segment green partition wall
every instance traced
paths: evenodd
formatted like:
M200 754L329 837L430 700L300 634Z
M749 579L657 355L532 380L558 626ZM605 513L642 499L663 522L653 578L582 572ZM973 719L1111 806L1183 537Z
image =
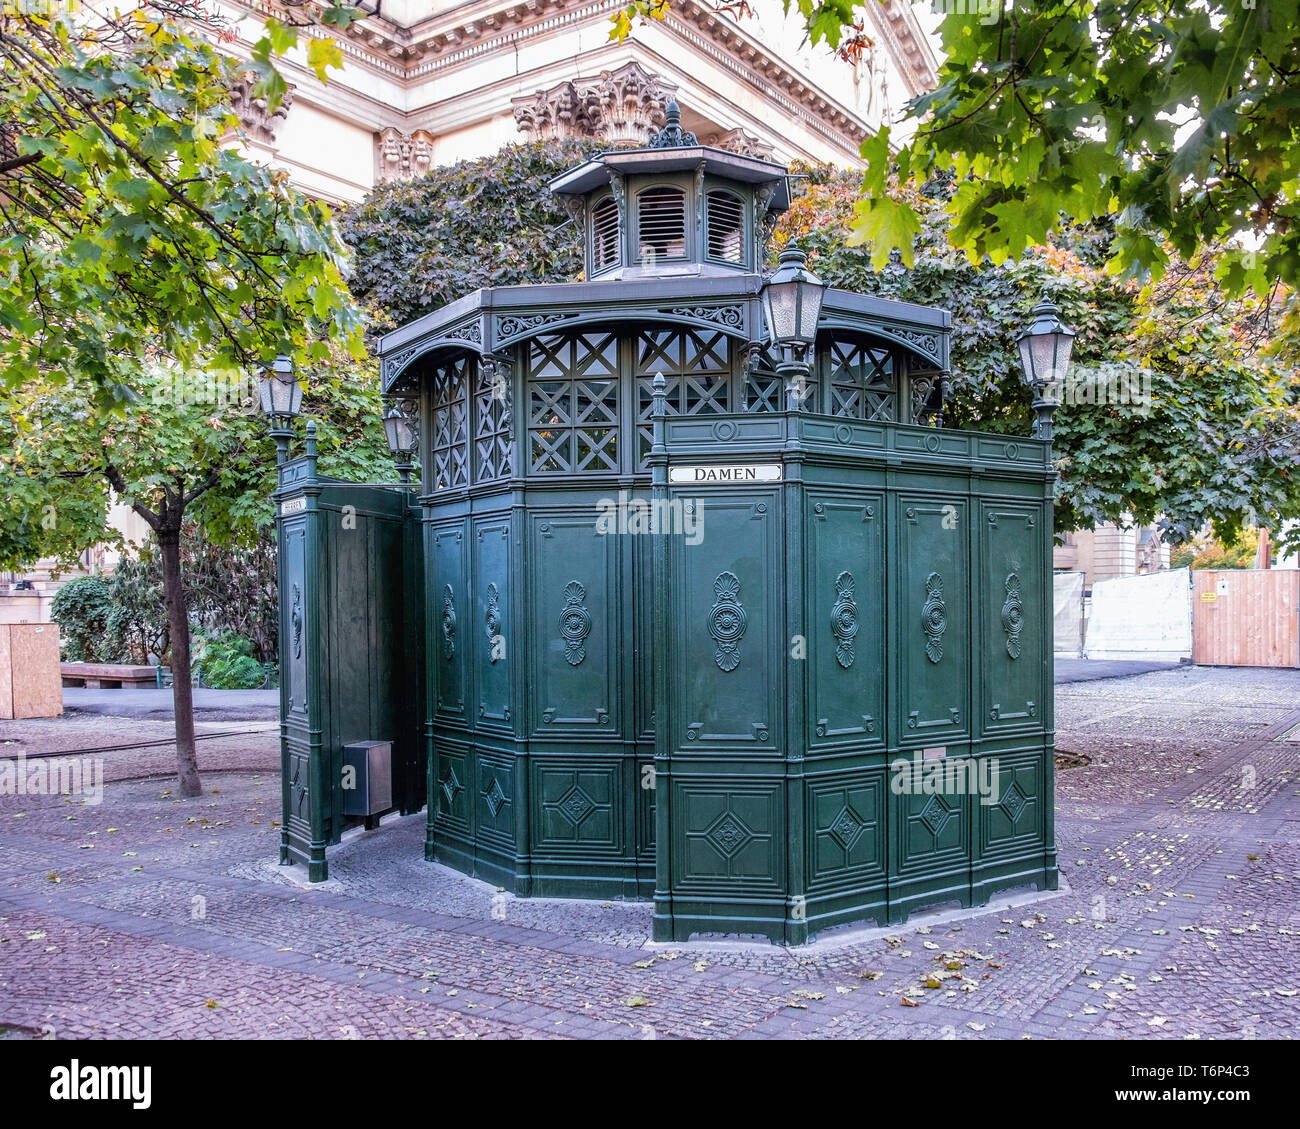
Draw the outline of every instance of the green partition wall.
M800 943L820 929L861 919L898 922L913 908L937 902L980 903L997 889L1028 884L1056 888L1052 813L1051 482L1047 442L794 413L701 420L665 417L653 459L656 499L696 510L701 537L694 546L684 536L659 539L653 596L665 610L656 644L658 850L655 937L664 941L704 933L760 933L785 943ZM698 482L702 468L726 468L739 482Z
M423 806L426 789L424 718L422 710L424 587L417 514L406 489L351 484L317 474L314 431L309 427L306 456L281 466L276 497L279 550L282 817L280 862L305 865L311 882L328 878L326 846L337 843L350 822L343 814L343 746L367 740L392 741L392 809L410 814Z

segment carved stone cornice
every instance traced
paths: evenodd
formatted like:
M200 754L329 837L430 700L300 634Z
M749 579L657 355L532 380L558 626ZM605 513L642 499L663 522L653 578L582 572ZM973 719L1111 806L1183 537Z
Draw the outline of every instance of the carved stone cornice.
M878 5L873 5L868 9L877 32L877 43L883 42L888 48L908 89L908 96L913 97L933 88L937 81L936 61L932 49L911 8L900 0L884 0Z
M514 115L520 130L532 138L595 137L611 145L622 142L644 145L664 122L665 106L676 90L676 86L647 71L637 62L631 61L616 69L604 71L597 77L565 81L547 90L512 100Z
M705 0L682 0L679 8L672 9L665 22L686 40L759 90L771 105L774 113L793 116L834 143L854 149L872 133L867 123L809 82L767 46L743 32L735 21L713 9Z
M558 27L601 23L623 5L623 0L480 0L435 13L406 28L382 16L368 16L353 23L345 34L335 36L348 59L409 85L427 83L440 72L472 65L487 54L522 49L527 43L554 34ZM839 147L852 150L872 132L867 121L822 90L727 14L716 11L709 0L678 0L661 27L683 37L719 65L762 91L777 115L796 115L802 123ZM918 92L933 83L934 56L914 15L901 0L886 0L872 22L910 92ZM643 129L639 109L620 126L608 107L598 109L576 96L570 105L564 102L521 124L521 129L566 129L570 115L578 130L595 113L608 124L612 141L621 127L635 142ZM263 15L275 14L275 5L265 0L236 0L241 6ZM333 34L310 28L299 34Z
M701 138L703 145L765 160L772 160L774 148L742 128L738 127L725 132L711 133Z
M253 96L257 77L250 72L244 74L231 89L231 103L244 131L250 139L268 145L274 145L276 132L287 116L294 98L295 86L288 85L276 110L268 114L266 98Z
M433 152L433 136L421 129L407 135L393 126L382 130L376 136L376 164L375 171L376 183L387 183L411 180L428 172L432 164Z

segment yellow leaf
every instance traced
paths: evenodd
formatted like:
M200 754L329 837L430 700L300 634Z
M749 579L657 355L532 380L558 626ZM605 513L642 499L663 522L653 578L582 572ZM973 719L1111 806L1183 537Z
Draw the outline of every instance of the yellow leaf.
M327 70L332 67L337 68L342 67L343 57L341 49L336 40L331 38L313 38L309 41L307 56L308 65L313 69L319 79L324 83L327 79Z

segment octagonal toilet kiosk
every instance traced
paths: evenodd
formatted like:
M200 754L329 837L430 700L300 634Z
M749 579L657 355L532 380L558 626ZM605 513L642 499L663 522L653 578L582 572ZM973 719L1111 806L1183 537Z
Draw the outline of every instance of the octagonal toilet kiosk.
M384 336L378 346L386 395L411 402L419 420L419 545L405 557L423 609L422 694L398 695L426 767L426 857L526 896L654 899L656 939L705 934L759 934L793 944L840 923L899 920L919 906L954 900L969 906L1008 886L1056 887L1052 795L1050 411L1039 438L983 434L942 427L950 328L947 312L834 289L824 291L807 353L773 348L762 271L775 221L790 201L784 167L697 144L673 108L650 148L603 153L550 184L583 233L586 282L481 289ZM297 828L320 806L315 831L286 830L286 858L311 858L324 877L324 846L340 834L326 741L310 761L320 795L300 794ZM289 463L284 500L313 476Z

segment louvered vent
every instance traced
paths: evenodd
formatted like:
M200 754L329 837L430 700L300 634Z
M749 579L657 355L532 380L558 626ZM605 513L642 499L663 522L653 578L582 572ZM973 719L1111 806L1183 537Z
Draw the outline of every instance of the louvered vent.
M592 219L594 272L599 272L618 265L620 260L618 207L614 197L605 197L593 208Z
M638 195L638 222L641 260L648 263L658 259L679 259L685 257L685 195L681 190L662 187L645 190Z
M707 235L709 257L735 263L743 263L745 259L743 241L744 221L743 202L730 192L712 191L707 194Z

